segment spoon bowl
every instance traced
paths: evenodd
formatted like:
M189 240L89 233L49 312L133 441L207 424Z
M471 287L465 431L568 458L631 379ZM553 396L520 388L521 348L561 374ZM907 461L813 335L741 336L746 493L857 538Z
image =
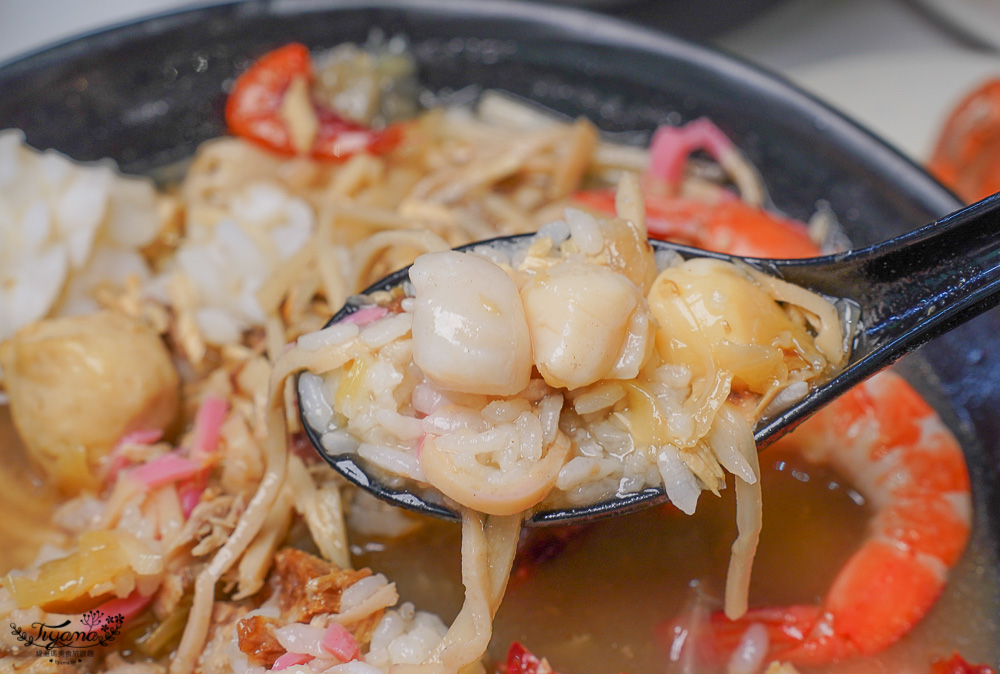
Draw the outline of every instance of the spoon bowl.
M753 430L758 450L766 447L841 394L923 344L969 320L1000 303L1000 193L955 212L920 229L870 247L812 259L778 260L743 258L653 239L649 241L655 250L677 252L682 258L703 257L746 264L770 275L834 299L845 317L850 356L843 370L778 413L760 420ZM328 463L350 481L386 502L430 515L456 520L460 516L435 489L384 475L354 453L331 455L323 448L318 431L310 426L302 415L303 425L312 444ZM574 523L631 511L666 501L663 488L648 488L582 507L535 511L525 521L529 524ZM397 287L408 280L409 266L387 276L365 290L364 295ZM508 248L535 235L525 234L472 243L456 250L465 251L484 246ZM348 302L327 325L342 321L360 306Z

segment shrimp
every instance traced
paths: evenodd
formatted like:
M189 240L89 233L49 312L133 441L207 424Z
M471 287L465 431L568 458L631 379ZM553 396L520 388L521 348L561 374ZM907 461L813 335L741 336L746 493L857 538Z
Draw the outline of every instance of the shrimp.
M650 148L649 163L643 179L645 187L645 224L651 238L662 239L745 257L780 258L813 257L818 253L805 225L773 214L760 207L766 194L759 176L741 152L723 132L708 119L697 119L681 127L663 126L655 132ZM691 155L695 150L704 150L712 157L739 191L739 196L717 184L702 185L699 199L686 198L686 173ZM605 214L615 214L615 194L608 190L577 192L572 198L578 204Z
M847 477L875 509L867 539L842 568L820 605L752 609L738 621L729 621L721 614L712 615L702 647L716 656L731 653L751 625L763 625L769 636L768 658L811 666L879 652L902 637L918 622L941 594L948 571L962 554L969 534L971 514L968 476L960 446L930 406L900 377L888 370L868 380L828 406L779 443L790 444L812 462L830 464Z
M646 208L646 222L650 237L747 257L794 258L815 256L819 253L804 224L778 216L734 198L725 198L715 203L656 195L646 195L644 200ZM605 189L576 193L573 198L576 203L602 213L614 213L614 193Z
M933 409L899 376L886 370L848 392L781 441L801 451L808 460L831 464L849 478L874 507L869 537L841 570L821 605L757 608L732 622L719 611L699 637L699 649L716 660L729 656L751 626L762 625L768 633L769 649L765 662L777 660L810 666L878 652L898 640L920 620L942 592L947 574L963 552L970 531L971 507L969 481L962 450ZM819 249L806 237L804 225L772 216L756 208L726 204L709 205L677 199L653 201L649 221L649 231L722 252L769 257L805 257L819 255ZM668 204L672 213L695 214L690 224L657 230L656 216L665 213ZM672 622L664 627L670 639L687 638Z
M946 120L927 169L939 180L968 202L984 198L1000 190L1000 79L990 79L967 95L956 107Z

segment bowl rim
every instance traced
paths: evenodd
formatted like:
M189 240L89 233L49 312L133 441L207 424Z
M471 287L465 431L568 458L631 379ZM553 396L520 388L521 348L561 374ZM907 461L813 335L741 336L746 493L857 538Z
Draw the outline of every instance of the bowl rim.
M37 48L0 63L0 84L28 70L43 68L48 64L120 44L141 35L153 36L196 21L196 17L257 14L280 16L356 10L386 10L467 17L482 20L492 18L524 21L557 29L574 40L608 47L635 50L690 62L731 80L737 80L776 103L793 108L807 117L826 135L833 136L850 154L867 157L869 162L879 166L901 190L920 199L927 208L941 216L956 209L962 204L956 196L927 173L925 169L866 126L815 95L803 89L783 75L715 45L700 44L661 30L583 8L521 0L228 0L221 2L198 2L80 33Z

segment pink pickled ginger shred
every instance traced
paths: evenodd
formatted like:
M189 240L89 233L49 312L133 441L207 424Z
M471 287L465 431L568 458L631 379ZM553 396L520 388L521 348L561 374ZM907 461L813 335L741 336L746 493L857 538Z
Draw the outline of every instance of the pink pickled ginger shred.
M190 518L191 514L195 508L200 502L205 489L204 480L190 479L179 485L177 490L182 512L186 520Z
M348 630L338 623L332 623L327 629L322 638L321 643L322 648L335 656L342 662L347 662L356 659L360 657L360 647L356 640Z
M148 489L153 489L163 485L191 478L201 473L205 468L201 463L195 462L181 455L180 449L159 457L143 465L127 470L125 474Z
M379 306L369 306L354 312L343 319L342 322L347 323L351 323L362 327L382 318L390 313L387 308Z
M128 445L148 445L157 442L163 435L163 429L151 429L139 430L127 433L121 438L115 448L116 450Z
M191 457L202 462L207 461L208 457L215 452L219 441L221 427L228 411L228 402L223 398L209 395L204 398L196 414L191 451Z
M697 150L704 150L720 163L725 163L727 155L736 149L728 137L713 123L707 119L701 118L680 127L660 126L654 134L650 146L650 159L648 175L663 180L672 185L676 185L681 182L685 165L690 154Z
M128 621L141 613L153 600L153 595L144 596L137 589L124 598L116 598L108 601L96 608L98 619L96 624L91 625L92 629L99 629L116 616L120 615L124 621Z
M130 461L124 454L124 448L128 446L153 444L160 440L163 435L162 429L146 429L127 433L120 438L108 456L106 479L109 484L114 482L121 470L129 466Z
M296 653L287 652L276 659L271 667L271 671L280 671L295 665L303 665L309 663L313 658L312 656Z

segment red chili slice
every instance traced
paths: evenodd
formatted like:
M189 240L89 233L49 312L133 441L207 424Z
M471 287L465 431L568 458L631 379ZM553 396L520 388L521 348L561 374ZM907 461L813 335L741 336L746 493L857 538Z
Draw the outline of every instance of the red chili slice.
M942 129L931 159L928 163L928 170L938 179L968 202L984 198L1000 190L1000 79L994 78L985 82L965 97L949 115Z
M261 145L274 152L285 155L296 155L290 132L279 112L286 92L296 77L304 77L311 86L314 76L310 54L305 44L291 43L265 54L237 79L226 105L226 121L231 133ZM319 127L309 152L313 158L339 160L361 152L381 153L388 151L398 143L402 135L400 127L390 127L378 132L345 119L333 111L312 101Z
M510 647L508 652L505 669L505 674L538 674L542 661L519 642L513 642Z

